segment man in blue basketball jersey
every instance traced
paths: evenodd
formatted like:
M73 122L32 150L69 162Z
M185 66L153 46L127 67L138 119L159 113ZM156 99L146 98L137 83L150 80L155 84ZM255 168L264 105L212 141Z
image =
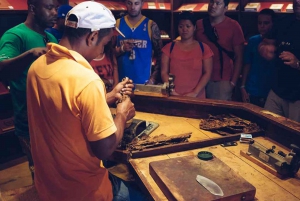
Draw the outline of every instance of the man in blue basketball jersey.
M141 12L143 5L143 0L127 0L125 1L128 13L129 14L117 20L116 26L124 33L125 37L119 36L117 38L117 43L116 52L119 71L119 79L126 77L128 77L133 80L134 83L138 84L142 84L146 83L151 84L155 84L159 81L160 77L160 71L161 53L162 43L160 35L160 31L156 23L142 15ZM152 63L152 51L154 52L154 56L156 59L156 63L153 69L151 71Z

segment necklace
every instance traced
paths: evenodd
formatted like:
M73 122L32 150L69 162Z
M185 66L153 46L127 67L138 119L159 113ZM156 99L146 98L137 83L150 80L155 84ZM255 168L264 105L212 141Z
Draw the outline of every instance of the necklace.
M103 56L100 58L93 59L96 61L104 60L102 59L106 56L105 55L103 52Z

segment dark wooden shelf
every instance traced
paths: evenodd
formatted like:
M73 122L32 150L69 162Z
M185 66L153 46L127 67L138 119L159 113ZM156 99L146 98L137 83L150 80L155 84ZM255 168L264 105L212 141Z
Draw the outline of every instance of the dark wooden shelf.
M286 7L287 9L288 4L292 4L292 2L257 2L261 4L260 9L259 7L258 11L244 11L244 10L243 8L243 12L248 13L257 13L264 9L269 8L271 8L269 7L273 4L284 4L284 5L281 12L275 12L278 13L293 13L291 12L286 12Z

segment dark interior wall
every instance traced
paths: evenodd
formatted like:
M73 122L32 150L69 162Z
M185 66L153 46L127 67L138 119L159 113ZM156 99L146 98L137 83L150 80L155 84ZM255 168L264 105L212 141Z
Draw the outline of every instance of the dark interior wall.
M26 20L27 12L12 12L8 13L2 12L0 10L0 36L2 36L5 31L11 28L20 23L24 22Z

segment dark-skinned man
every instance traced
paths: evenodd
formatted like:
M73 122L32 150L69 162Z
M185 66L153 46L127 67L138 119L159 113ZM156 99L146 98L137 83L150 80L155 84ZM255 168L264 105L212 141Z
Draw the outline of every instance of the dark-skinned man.
M28 72L27 85L28 118L32 147L32 154L35 164L35 185L41 200L46 201L80 201L113 200L112 186L108 177L108 172L104 167L100 167L100 161L109 157L117 147L123 135L126 121L134 117L135 111L133 103L127 98L117 105L115 118L113 120L108 104L114 103L121 98L121 94L128 95L132 94L133 83L127 78L118 84L111 92L106 94L104 83L94 71L89 62L104 51L104 47L112 38L116 22L110 10L99 3L91 1L86 1L75 6L68 14L66 18L66 27L63 37L58 45L53 43L48 44L49 51L36 60L31 66Z
M61 39L64 31L65 25L65 18L67 14L72 8L71 6L67 5L62 5L58 8L58 12L57 21L55 25L52 27L45 30L50 33L54 36L55 36L58 41L58 43Z
M238 80L242 66L243 51L244 41L245 41L241 27L236 21L226 16L225 14L228 8L229 0L209 0L208 11L209 17L197 21L197 26L196 39L207 44L212 50L214 54L213 61L213 69L211 78L206 87L206 96L210 99L227 100L231 100L233 90Z
M293 0L293 6L294 14L285 17L274 24L270 33L266 35L265 39L261 43L259 47L259 51L263 57L269 60L274 59L276 60L274 68L276 68L276 76L272 88L268 95L265 106L265 109L298 122L300 122L300 81L299 83L300 75L300 40L299 36L300 30L300 0Z
M46 42L57 42L54 36L44 31L47 27L51 27L56 23L57 17L57 9L59 5L56 0L27 0L28 8L28 13L26 21L6 31L1 38L0 43L0 79L9 81L11 98L12 96L14 115L15 133L19 138L23 151L27 156L29 163L29 167L33 178L34 174L34 166L31 155L30 148L30 140L29 135L27 114L26 97L26 79L29 66L33 61L46 52Z
M117 20L117 26L122 32L126 37L118 36L117 39L117 44L116 51L119 73L119 79L122 79L124 77L128 77L133 80L134 83L138 84L142 84L146 83L151 84L156 84L160 79L160 73L161 53L162 43L159 29L156 23L142 15L141 11L143 6L143 0L126 0L125 2L127 9L128 14L120 19ZM154 52L154 56L156 59L156 63L152 71L151 69L152 65L152 51Z

